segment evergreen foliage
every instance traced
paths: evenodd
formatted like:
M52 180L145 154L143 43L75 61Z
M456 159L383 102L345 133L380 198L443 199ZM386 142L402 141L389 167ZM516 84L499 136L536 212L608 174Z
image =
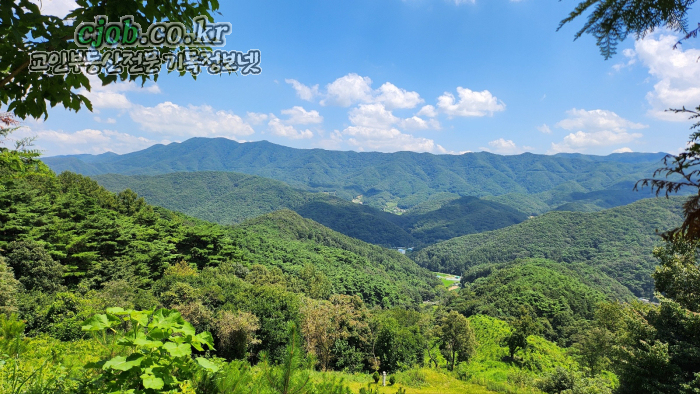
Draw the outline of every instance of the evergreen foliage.
M682 197L647 199L629 205L595 213L551 212L516 225L490 232L463 236L427 247L411 257L421 265L433 271L459 274L463 271L478 265L507 262L520 258L544 258L563 263L584 263L601 271L625 286L636 295L651 298L653 291L653 282L651 277L656 261L650 252L661 239L656 232L675 227L682 221L681 212Z
M57 173L67 170L91 176L100 174L153 175L176 172L217 171L237 172L280 180L293 187L315 192L333 192L336 196L348 201L361 194L365 204L380 209L387 209L387 203L396 204L399 208L408 209L419 204L446 195L482 197L491 195L498 196L514 193L532 195L553 191L549 196L542 195L540 201L553 201L550 209L569 201L566 197L573 192L584 193L609 189L620 190L623 182L635 182L653 172L665 154L647 154L637 153L615 154L603 157L576 154L538 155L527 153L521 155L503 156L483 152L458 155L437 155L409 152L386 153L295 149L276 145L265 141L242 143L222 138L193 138L184 142L153 146L144 150L123 155L105 154L96 156L82 155L45 158L45 162ZM510 207L520 210L519 204ZM529 216L533 212L522 211Z
M467 316L482 314L508 320L516 320L527 314L537 320L533 324L541 326L539 334L563 345L570 344L569 337L576 332L582 322L594 320L595 305L608 299L611 290L606 286L614 280L596 284L595 279L571 269L559 263L543 260L522 260L507 264L487 266L463 277L464 287L454 302L455 308ZM632 299L631 293L622 289L625 299Z
M491 230L508 226L525 220L526 216L518 210L496 202L485 201L472 197L465 197L444 202L430 211L421 210L395 215L369 206L353 203L322 193L313 193L293 188L279 181L236 173L212 172L197 172L193 173L175 173L153 176L128 176L111 174L96 176L96 180L110 190L120 192L130 188L151 203L202 219L223 224L238 224L242 221L281 209L288 209L341 233L367 242L390 247L413 247L429 244L463 235Z

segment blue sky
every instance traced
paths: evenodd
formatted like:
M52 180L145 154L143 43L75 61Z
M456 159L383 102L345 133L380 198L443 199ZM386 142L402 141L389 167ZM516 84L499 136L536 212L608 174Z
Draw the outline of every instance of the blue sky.
M96 111L69 112L61 108L50 109L48 121L26 121L22 135L36 135L36 145L46 156L77 153L130 152L155 144L183 141L192 137L224 137L242 141L266 140L291 147L390 152L405 150L457 154L467 151L489 151L502 154L576 152L598 154L626 151L647 152L678 152L688 139L690 122L684 117L663 112L668 107L696 107L700 102L700 51L692 40L677 51L671 48L677 37L660 30L640 41L628 37L614 58L605 62L590 36L572 40L583 19L556 31L559 22L579 3L572 0L431 0L275 1L260 0L247 2L222 2L218 21L232 22L235 31L228 36L226 50L260 49L262 53L262 75L183 77L162 72L157 84L138 85L122 83L105 87L95 86L86 94L93 102ZM44 0L44 12L59 14L71 7L71 0ZM700 21L700 13L692 11L690 21Z

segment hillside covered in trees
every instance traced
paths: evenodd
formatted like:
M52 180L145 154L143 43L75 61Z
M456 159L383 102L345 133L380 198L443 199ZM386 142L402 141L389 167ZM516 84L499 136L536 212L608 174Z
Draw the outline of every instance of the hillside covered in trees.
M610 198L619 206L632 199L649 197L648 193L629 193L616 197L620 189L630 191L623 182L634 182L652 173L659 165L664 154L623 153L606 156L592 156L576 154L561 154L552 156L529 154L502 156L484 152L458 155L441 155L407 152L388 153L293 149L264 141L241 143L222 138L193 138L184 142L153 146L145 150L122 155L111 154L66 156L45 158L45 162L57 173L67 170L86 175L108 174L151 175L179 172L212 171L229 171L261 176L282 181L293 187L315 192L333 192L339 197L349 201L359 195L363 196L366 204L381 209L394 206L405 210L448 192L455 197L466 196L478 197L512 195L500 201L529 215L541 213L582 197L579 193L612 190ZM529 199L529 210L518 201L523 196L538 195ZM595 205L599 197L587 198L589 204Z
M187 214L205 220L222 224L238 224L244 220L280 209L291 209L299 214L344 234L367 242L389 247L414 247L430 244L463 235L497 229L521 222L526 219L525 214L505 205L472 197L451 198L427 210L415 209L401 215L384 212L370 206L354 203L322 193L314 193L292 188L282 182L260 177L230 172L189 172L149 176L128 176L112 174L94 176L96 180L108 189L115 192L131 189L150 203Z
M230 384L248 388L274 387L287 370L292 380L311 393L348 393L366 389L374 370L388 371L397 388L412 390L442 381L462 391L487 392L482 385L506 390L549 384L562 364L578 370L577 359L544 337L558 338L547 332L531 331L528 342L510 350L506 341L518 333L507 322L478 314L467 318L452 310L470 302L445 291L433 274L396 252L347 237L285 209L226 227L150 205L130 190L115 195L88 178L67 172L60 175L30 175L4 182L0 194L0 344L11 354L0 366L0 388L12 390L19 384L31 390L70 393L99 393L122 385L181 388L164 377L176 376L198 392L230 393ZM573 322L592 321L586 302L604 299L596 291L573 289L588 294L584 305L571 303ZM150 370L139 364L142 356L166 369ZM587 383L609 387L614 381L598 376ZM549 295L562 290L549 281L542 292ZM309 375L314 364L322 373ZM305 354L288 358L303 348Z
M45 280L58 286L82 286L86 288L100 288L107 282L123 279L145 287L160 278L169 266L183 260L201 269L232 261L260 264L295 278L314 272L320 275L328 293L366 294L370 305L382 303L386 306L419 302L425 297L429 300L436 281L431 274L397 252L364 243L342 235L290 212L281 212L270 217L285 220L259 219L235 228L228 228L148 205L133 192L112 194L88 178L70 173L64 173L57 177L36 177L21 179L0 191L0 247L11 257L17 247L42 257L41 262L50 266L37 268L55 275ZM342 283L330 281L327 276L338 277L353 283L352 290ZM281 237L280 225L288 226L285 237ZM27 267L26 275L32 276L32 267ZM254 226L255 232L246 229Z
M662 240L656 231L666 231L676 227L682 222L681 204L685 200L681 197L642 200L629 205L591 213L569 212L551 212L516 225L490 232L463 236L433 245L415 253L412 258L422 266L435 271L460 273L477 265L503 263L522 258L543 258L566 263L583 263L599 269L625 286L638 296L652 297L653 283L650 275L657 262L650 253Z

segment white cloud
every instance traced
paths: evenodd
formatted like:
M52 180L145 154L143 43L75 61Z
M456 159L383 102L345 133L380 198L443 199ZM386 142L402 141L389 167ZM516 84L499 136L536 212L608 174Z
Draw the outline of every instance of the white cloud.
M116 119L112 118L108 118L104 120L97 116L93 117L93 118L96 122L101 123L115 124L116 123Z
M374 104L363 104L353 109L349 113L349 119L354 125L359 126L377 128L388 128L399 121L399 118L395 116L381 104L376 103Z
M602 147L630 142L643 136L638 133L617 132L607 131L588 132L580 131L567 135L561 143L552 143L550 153L571 152L579 152L584 151L590 148Z
M294 126L290 125L286 125L278 118L273 115L270 115L270 122L268 123L269 129L273 134L279 136L294 139L307 139L313 137L313 132L308 129L301 131L297 130Z
M499 138L488 143L491 149L483 148L480 149L484 150L491 151L502 154L507 155L519 154L524 152L533 150L533 148L528 146L524 146L520 147L515 142L511 140L507 140L503 138Z
M688 108L693 108L700 104L700 67L697 61L700 56L700 49L684 49L680 46L674 51L673 46L680 38L673 35L656 33L648 36L644 39L635 42L635 50L629 53L648 69L650 74L657 80L653 91L648 92L646 97L651 106L649 114L659 119L675 121L687 121L687 114L676 114L664 111L670 108L680 108L684 106Z
M133 105L124 93L129 92L136 92L153 94L157 94L161 92L157 84L154 83L144 87L137 83L132 81L118 82L113 83L103 86L101 81L95 76L88 76L91 89L90 91L84 88L79 89L77 92L87 97L95 108L99 109L101 108L128 109Z
M615 71L619 71L623 69L631 66L635 64L637 60L636 58L636 54L634 50L628 48L623 50L622 54L626 59L627 57L626 61L613 65L613 68Z
M437 107L444 113L451 117L459 116L466 117L480 117L493 114L493 113L505 110L505 104L492 95L487 89L481 92L476 92L466 88L461 87L457 87L459 101L457 101L454 95L450 92L446 92L438 98Z
M401 89L386 81L377 91L378 95L375 99L376 102L383 103L388 109L402 108L406 109L409 108L413 108L424 101L417 92L409 92L403 89Z
M65 17L68 13L78 7L77 3L73 0L29 0L33 3L39 5L42 15L51 15L56 16L61 18Z
M306 111L303 107L299 106L294 106L293 108L280 111L284 115L288 115L289 119L285 120L285 123L290 124L318 124L323 122L323 118L317 110Z
M223 137L232 138L254 134L254 129L239 116L227 111L220 110L216 111L209 105L196 106L190 105L186 107L169 102L165 102L152 107L147 107L135 105L130 112L131 119L140 125L143 129L161 134L194 137L194 136L213 137Z
M421 110L415 115L420 116L424 116L432 118L437 116L438 114L434 106L430 105L426 105L421 108Z
M346 142L362 151L378 151L385 152L408 151L421 152L448 153L445 149L430 139L418 137L402 133L398 130L394 128L388 129L382 129L357 126L352 126L345 129L343 133L352 137Z
M98 109L102 108L123 109L127 109L133 105L124 94L111 91L103 91L95 89L89 92L81 89L78 93L83 94L90 101L94 108Z
M309 101L313 101L315 97L319 96L319 84L310 87L301 83L294 79L285 79L285 82L292 85L295 90L297 94L302 100Z
M355 73L351 73L336 80L326 86L327 95L325 99L321 100L321 105L336 105L344 107L350 106L356 103L372 101L372 87L371 89L372 80L368 77L362 77Z
M362 104L350 111L349 118L352 125L343 130L342 134L349 136L347 143L361 150L380 151L384 152L407 151L446 153L445 149L430 139L418 137L403 133L394 126L398 125L405 128L426 128L437 122L429 122L417 117L402 119L395 116L380 103L373 104Z
M628 129L640 129L648 127L647 125L632 122L623 118L611 111L597 109L589 111L574 108L574 109L567 111L568 118L561 121L555 125L566 130L576 130L601 131L606 130L614 132L622 132Z
M628 147L624 147L622 148L618 148L620 149L613 150L613 153L629 153L634 151Z
M268 119L268 115L263 113L261 113L247 112L246 118L247 118L248 123L254 125L258 125L263 123Z
M104 153L109 151L117 153L125 153L146 148L158 142L146 138L110 130L85 129L73 132L68 132L52 130L39 130L35 131L27 128L22 128L19 132L18 136L36 136L36 148L42 151L44 155L69 154L79 154L83 153L96 154ZM165 143L170 142L166 140L160 143Z
M560 143L552 143L549 153L572 152L584 152L590 149L628 143L642 137L640 133L629 133L627 129L641 129L649 126L630 121L621 117L614 112L600 109L588 111L575 108L567 112L567 118L557 123L556 126L574 132L570 133Z
M314 145L319 148L329 150L338 150L342 149L343 141L342 132L335 130L330 133L329 138L322 139L317 141Z
M348 107L355 104L364 103L380 103L389 109L404 109L413 108L424 101L417 92L407 90L400 88L389 82L385 83L375 90L372 87L372 80L368 77L364 77L354 73L350 73L326 85L324 97L320 102L321 105L334 105L344 107ZM298 92L299 90L296 85L293 85Z
M399 122L400 126L406 129L411 130L418 130L433 129L437 130L441 128L439 121L432 119L425 120L417 116L415 116L408 118L404 119Z
M551 134L551 132L552 132L550 128L547 124L543 124L543 125L536 127L538 128L536 129L545 134Z
M357 107L352 109L349 113L349 119L353 125L358 126L371 128L388 129L396 125L402 128L412 130L439 129L441 124L434 119L425 120L417 116L409 117L411 118L402 119L396 116L382 104L378 103L372 104L362 104Z

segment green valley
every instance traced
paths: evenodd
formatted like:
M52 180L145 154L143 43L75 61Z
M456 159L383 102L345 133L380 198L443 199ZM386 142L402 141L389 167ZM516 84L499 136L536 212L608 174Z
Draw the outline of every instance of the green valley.
M293 188L279 181L232 172L188 172L151 176L98 175L94 178L108 189L115 192L131 189L151 203L185 213L198 218L226 225L237 224L246 219L281 209L291 209L299 214L344 234L367 242L390 247L416 247L449 239L462 235L492 230L518 223L526 219L525 215L517 210L495 202L481 200L473 197L464 197L446 201L432 210L420 210L410 211L402 215L394 215L365 205L353 203L322 193L313 193Z
M655 231L666 231L679 225L682 220L681 206L683 201L682 196L668 199L662 198L642 200L629 205L591 213L569 212L550 212L519 224L498 230L456 238L427 247L415 253L412 258L421 265L431 270L459 274L475 266L507 262L521 258L543 258L566 263L583 263L597 268L626 287L639 297L652 297L653 282L650 276L656 263L650 251L662 240Z

